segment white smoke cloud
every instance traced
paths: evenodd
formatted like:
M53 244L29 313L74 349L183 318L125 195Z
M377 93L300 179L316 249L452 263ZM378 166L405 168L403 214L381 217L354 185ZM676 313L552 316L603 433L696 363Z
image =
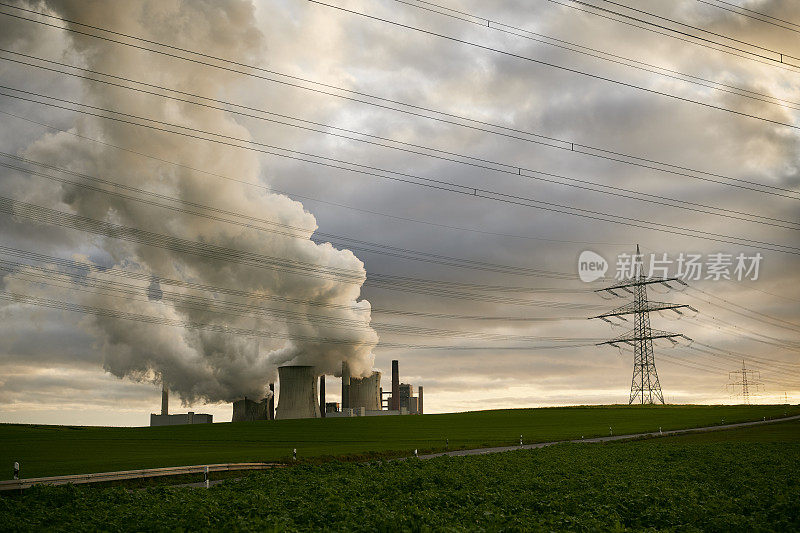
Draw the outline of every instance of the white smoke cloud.
M149 274L152 281L142 285L141 300L48 288L46 294L87 305L182 321L221 324L234 328L268 330L294 340L263 340L204 330L177 328L95 316L83 321L94 336L106 370L123 379L163 381L185 401L231 401L243 396L264 397L267 383L277 378L276 367L282 364L309 364L328 375L339 371L342 360L348 360L355 376L371 371L377 335L369 326L370 304L358 300L365 275L364 264L351 252L308 240L317 227L316 220L298 201L242 185L236 185L175 166L61 133L42 136L23 151L24 156L200 204L301 228L306 238L293 238L149 206L67 185L29 188L15 197L89 217L210 244L354 273L358 283L270 270L101 237L79 236L84 247L95 247L109 262ZM46 3L52 14L191 49L215 51L219 56L242 62L260 62L265 53L262 35L254 25L253 5L242 0L183 2L172 0L108 3L78 0ZM256 153L85 116L76 120L72 131L158 158L258 184L261 167ZM88 69L117 73L144 81L210 97L224 96L238 80L230 73L74 34L64 54L78 58ZM251 133L225 112L175 102L87 81L81 85L82 102L247 139ZM337 304L336 308L283 303L299 316L289 319L217 314L206 309L177 307L168 299L162 299L161 277L244 290L256 295L275 295L318 304ZM344 330L315 319L311 314L364 323L361 329ZM36 44L17 40L19 51ZM5 281L14 286L14 274Z

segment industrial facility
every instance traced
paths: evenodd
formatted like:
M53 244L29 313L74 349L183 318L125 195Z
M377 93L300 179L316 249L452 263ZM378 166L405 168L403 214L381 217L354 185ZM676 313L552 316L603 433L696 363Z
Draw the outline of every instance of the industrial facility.
M150 426L162 426L177 425L194 424L213 423L213 415L190 412L183 414L169 414L169 392L166 386L162 384L162 399L161 414L155 414L151 413L150 418Z
M399 361L393 359L391 380L392 386L391 392L384 392L380 384L382 376L380 372L374 371L370 376L362 378L351 378L349 367L345 361L342 365L342 397L341 408L328 409L323 398L320 405L326 405L326 411L325 416L334 417L369 416L422 414L422 386L418 390L418 397L413 397L413 385L400 383L399 378Z
M381 386L382 372L376 371L365 377L352 377L348 363L343 360L341 375L341 402L326 402L325 375L318 375L313 366L289 365L278 367L280 390L276 409L274 384L269 384L269 395L257 400L245 397L233 402L232 422L263 421L287 419L338 417L376 416L418 414L423 414L423 387L419 386L415 397L413 384L400 383L398 360L392 360L391 391L384 392ZM151 414L150 425L155 426L207 423L212 423L213 415L190 412L186 414L168 414L168 389L162 385L162 405L161 414Z

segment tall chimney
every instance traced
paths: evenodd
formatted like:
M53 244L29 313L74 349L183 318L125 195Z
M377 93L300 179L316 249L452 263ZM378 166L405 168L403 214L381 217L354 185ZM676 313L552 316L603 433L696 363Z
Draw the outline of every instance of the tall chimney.
M399 410L399 364L398 360L392 360L392 379L391 384L392 390L390 410Z
M418 389L418 413L420 414L424 414L423 407L423 386L419 386Z
M274 388L274 383L269 383L269 389L271 393L268 403L268 420L275 420L275 412L274 405L275 407Z
M162 388L161 411L161 415L168 415L168 411L169 395L167 386L162 382Z
M342 390L341 407L342 409L350 407L349 397L350 387L350 372L348 363L344 360L342 363Z
M319 387L320 416L324 418L326 415L326 401L325 378L324 374L320 376Z

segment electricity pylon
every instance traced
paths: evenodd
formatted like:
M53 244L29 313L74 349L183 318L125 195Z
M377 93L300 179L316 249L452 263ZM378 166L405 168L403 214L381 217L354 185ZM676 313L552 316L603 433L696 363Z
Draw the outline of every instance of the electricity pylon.
M659 302L649 302L647 298L647 285L658 283L670 288L669 281L685 285L679 278L648 278L644 275L640 251L637 244L633 276L608 287L594 292L606 292L619 298L626 295L616 293L624 291L633 295L634 301L614 310L591 318L600 319L613 324L610 318L616 318L627 322L626 315L634 315L634 329L616 338L596 345L609 345L617 347L620 343L633 347L634 353L633 373L629 404L633 404L638 398L641 404L664 403L663 396L654 360L653 339L666 339L675 344L675 339L682 337L690 341L685 335L651 329L649 313L653 311L671 310L679 314L681 308L695 309L687 305Z
M739 395L743 397L744 404L750 404L750 393L754 388L757 392L763 384L759 381L760 377L760 372L746 368L744 359L740 370L729 372L729 378L730 382L728 386L735 395L738 388L740 388Z

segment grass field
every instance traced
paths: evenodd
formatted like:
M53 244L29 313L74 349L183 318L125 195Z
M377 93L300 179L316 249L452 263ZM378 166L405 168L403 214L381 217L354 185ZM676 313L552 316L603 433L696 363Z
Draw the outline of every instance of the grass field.
M613 531L665 530L678 531L800 531L800 421L711 433L602 444L561 444L537 450L521 450L491 455L363 464L331 462L249 474L241 480L223 483L208 490L166 487L135 490L81 486L36 487L20 495L0 497L1 530L94 530L377 531L485 531L590 530Z
M10 479L13 461L21 462L24 477L29 477L209 463L287 460L295 447L300 460L321 459L332 456L358 455L369 457L408 454L415 448L422 452L444 450L445 439L449 439L450 449L513 444L523 435L526 442L546 441L608 435L610 426L616 434L685 428L759 419L800 413L798 406L601 406L488 411L437 415L325 419L142 428L121 428L9 425L0 425L0 479Z

